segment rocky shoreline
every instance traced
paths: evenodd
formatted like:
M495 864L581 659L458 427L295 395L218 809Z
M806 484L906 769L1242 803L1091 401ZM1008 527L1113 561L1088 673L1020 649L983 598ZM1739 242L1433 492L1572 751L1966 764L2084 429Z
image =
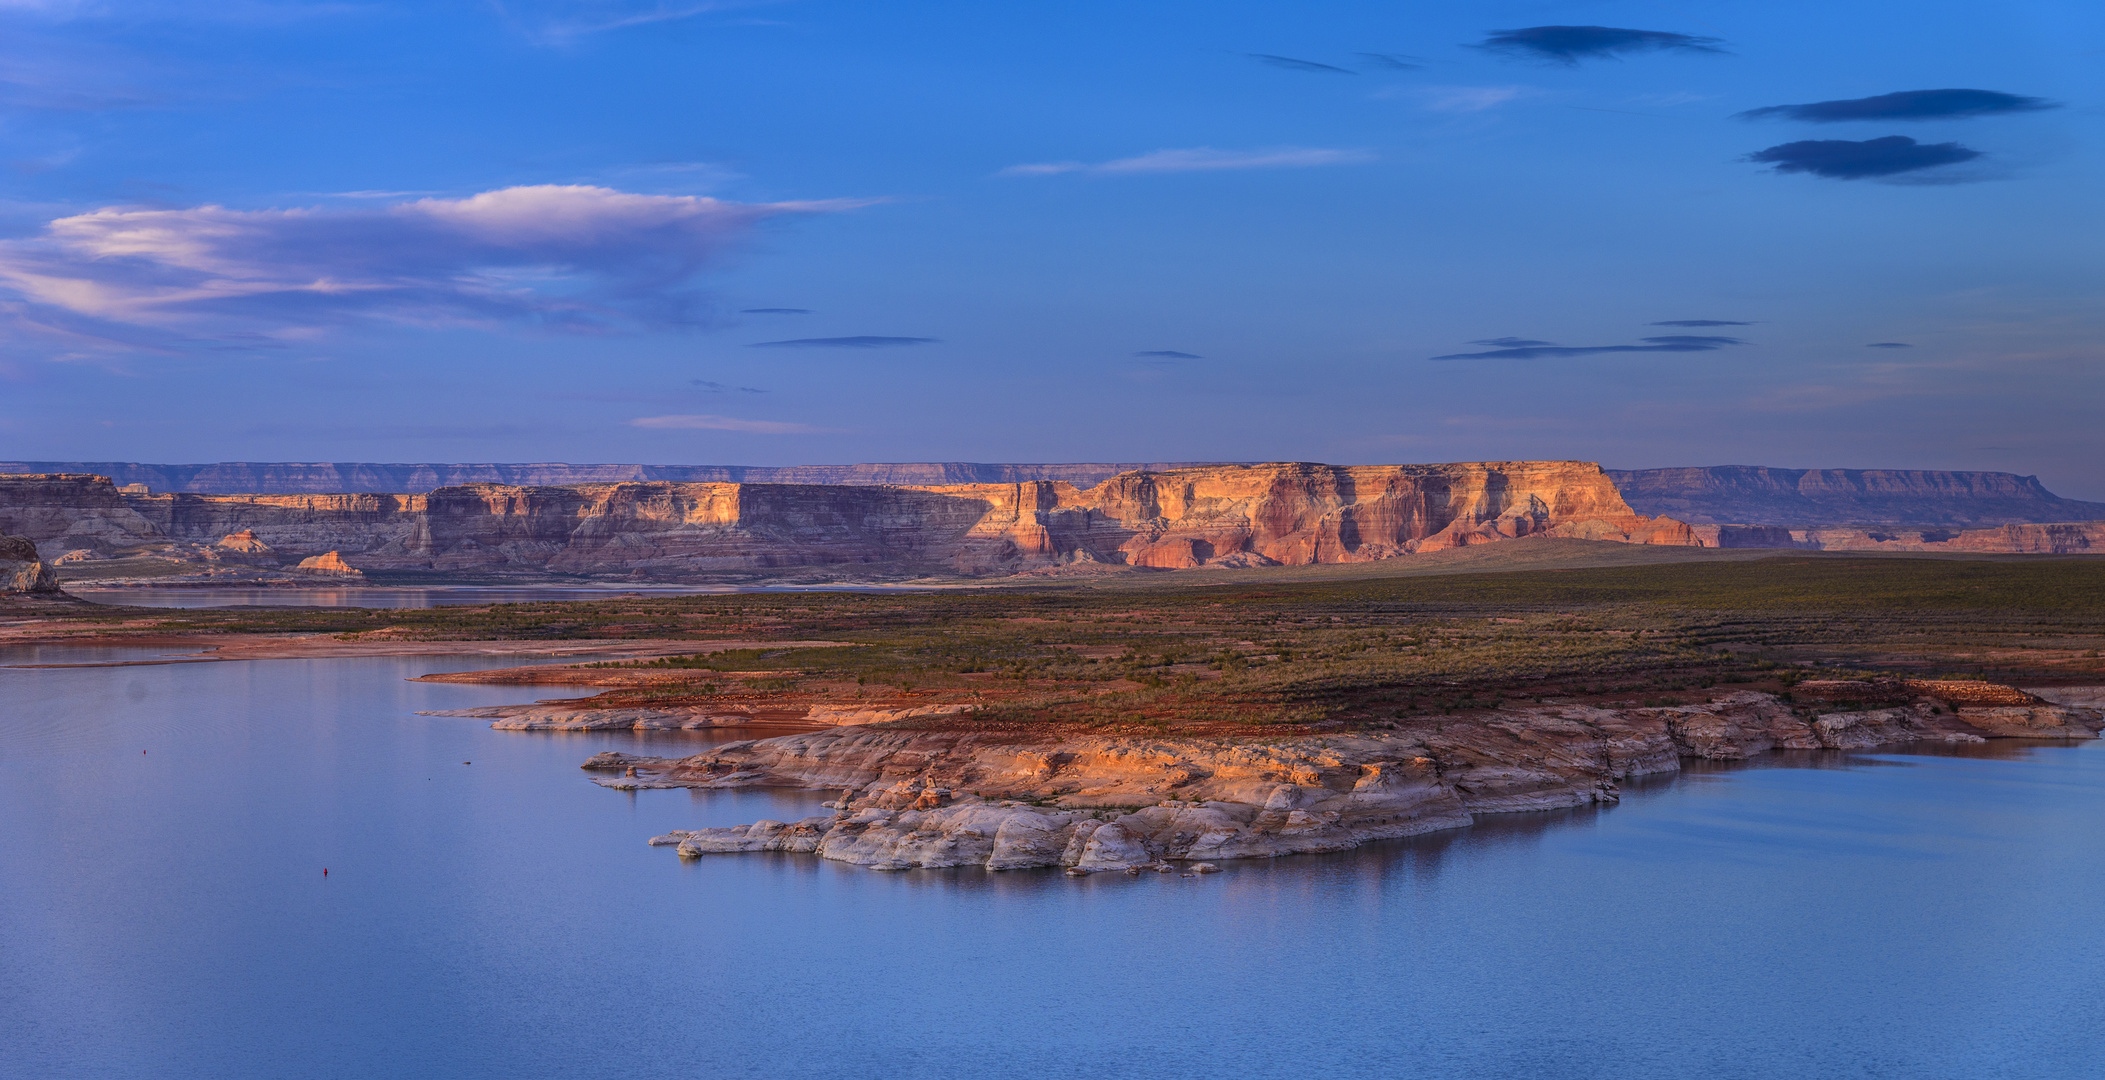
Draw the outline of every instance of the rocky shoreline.
M2069 705L1990 683L1899 683L1806 683L1794 702L1767 693L1739 692L1696 705L1614 709L1551 704L1400 722L1376 730L1265 741L1059 737L1026 738L953 725L861 725L730 744L679 759L602 752L582 768L613 773L594 782L617 789L779 786L842 791L828 816L666 834L650 840L688 857L750 851L800 852L883 870L976 866L991 870L1060 866L1075 874L1172 868L1181 863L1342 850L1364 843L1468 826L1481 814L1550 810L1618 801L1623 781L1678 770L1683 758L1738 762L1773 750L1860 749L1924 742L1967 745L1997 738L2091 740L2105 725L2098 687L2054 694Z

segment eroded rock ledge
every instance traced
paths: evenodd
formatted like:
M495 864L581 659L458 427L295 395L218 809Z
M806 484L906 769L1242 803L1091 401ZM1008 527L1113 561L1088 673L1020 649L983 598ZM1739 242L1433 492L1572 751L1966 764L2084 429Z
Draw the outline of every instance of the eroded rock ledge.
M750 851L797 851L880 869L980 866L990 870L1061 866L1076 872L1161 868L1173 860L1249 858L1346 849L1366 842L1470 825L1477 814L1555 809L1617 801L1622 781L1677 770L1683 756L1732 762L1777 749L1854 749L1913 742L1978 743L1993 738L2089 739L2105 726L2105 710L2051 703L2021 691L1959 683L1954 702L1927 692L1885 707L1836 710L1743 691L1701 705L1621 709L1547 705L1398 723L1396 729L1265 742L1078 737L1019 741L1014 734L887 725L844 728L731 744L677 760L603 752L582 767L618 773L595 781L617 789L782 786L843 790L831 815L668 834L651 840L688 856ZM1899 684L1806 684L1812 699L1876 701L1909 689Z

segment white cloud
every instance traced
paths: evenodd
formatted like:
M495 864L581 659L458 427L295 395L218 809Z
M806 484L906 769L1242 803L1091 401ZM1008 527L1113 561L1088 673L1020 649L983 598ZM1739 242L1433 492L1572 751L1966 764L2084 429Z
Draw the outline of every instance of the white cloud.
M715 415L702 414L698 415L674 415L638 418L628 421L629 425L640 428L666 430L711 430L761 434L785 434L818 433L827 430L799 423L742 419Z
M1374 160L1374 154L1363 150L1284 147L1253 151L1224 151L1206 147L1183 149L1164 149L1128 158L1093 164L1074 161L1017 165L1001 170L1000 175L1031 176L1077 173L1112 175L1277 168L1297 168L1362 163Z
M1415 88L1412 92L1420 101L1422 107L1430 111L1454 113L1471 113L1485 111L1532 94L1531 88L1520 86L1431 86Z
M690 0L686 2L667 2L663 0L490 0L491 6L501 19L540 45L563 45L593 34L678 21L714 13L758 6L773 0Z
M740 242L758 222L774 216L845 209L855 201L740 203L696 196L635 194L598 186L545 185L504 188L457 199L423 198L386 205L246 211L210 205L186 209L106 208L50 221L38 237L0 242L0 301L10 292L56 325L69 319L188 333L245 332L290 333L354 319L483 326L527 322L558 329L594 331L693 324L706 304L692 282L696 274Z

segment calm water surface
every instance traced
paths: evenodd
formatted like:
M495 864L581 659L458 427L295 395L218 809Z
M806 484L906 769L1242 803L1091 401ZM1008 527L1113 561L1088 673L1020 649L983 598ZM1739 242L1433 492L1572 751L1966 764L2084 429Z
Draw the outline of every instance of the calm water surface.
M766 592L848 591L865 592L913 591L911 586L826 585L788 586L510 587L503 586L401 587L352 586L307 588L237 587L126 587L104 588L68 586L68 593L101 604L178 609L248 607L334 607L418 609L446 606L610 599L626 595L651 597Z
M1995 756L1876 755L1692 775L1642 788L1611 810L1502 817L1469 830L1326 856L1240 864L1198 879L961 871L874 872L789 854L712 857L688 865L643 840L665 830L805 815L822 795L797 792L612 792L590 785L576 764L603 748L698 749L704 738L492 732L481 721L413 716L413 711L518 701L543 691L403 682L426 671L488 666L472 656L0 671L0 1074L9 1077L815 1077L2068 1078L2105 1076L2105 752L2097 744L2001 748ZM0 664L113 658L46 651L0 653Z

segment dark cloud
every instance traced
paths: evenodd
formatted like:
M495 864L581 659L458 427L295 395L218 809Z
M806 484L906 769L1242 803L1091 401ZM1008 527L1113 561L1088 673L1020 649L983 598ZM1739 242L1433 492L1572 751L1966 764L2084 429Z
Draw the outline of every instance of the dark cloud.
M1644 344L1567 347L1537 342L1521 345L1511 345L1484 352L1434 356L1433 360L1564 358L1616 353L1678 353L1715 351L1725 346L1745 344L1744 340L1733 337L1702 335L1668 335L1641 338ZM1501 338L1475 344L1511 342L1521 339Z
M1261 63L1288 70L1316 73L1353 75L1357 73L1347 69L1311 61L1276 55L1251 53L1245 55L1249 58Z
M711 393L721 393L734 390L741 393L762 394L771 392L765 389L731 385L707 380L695 379L690 381L692 385Z
M1134 357L1177 360L1189 360L1202 359L1202 356L1174 350L1150 350L1133 353Z
M804 315L813 313L811 309L779 307L760 307L754 308L741 309L741 313L750 314L783 314Z
M1853 121L1932 120L2039 111L2059 107L2058 103L2044 99L1976 89L1942 89L1897 92L1869 97L1759 108L1736 114L1739 119L1783 119L1819 123Z
M1517 348L1553 346L1552 342L1508 336L1497 338L1472 341L1468 344L1499 348Z
M1680 348L1702 350L1713 349L1728 345L1738 345L1747 343L1742 339L1729 336L1703 335L1668 335L1644 337L1640 340L1669 348Z
M868 349L917 345L938 342L940 338L858 335L839 337L793 339L753 343L750 347L819 347Z
M1977 159L1985 155L1955 142L1924 144L1906 136L1888 136L1869 140L1804 140L1777 145L1746 156L1746 161L1773 165L1778 173L1802 173L1843 180L1888 176Z
M1654 51L1722 53L1720 39L1669 32L1593 26L1539 26L1521 29L1492 31L1476 48L1508 55L1574 65L1583 59L1615 57L1623 54Z
M1418 57L1396 54L1363 52L1355 54L1365 61L1364 66L1392 70L1420 70L1425 66Z
M1670 320L1653 322L1648 325L1657 326L1666 326L1692 328L1727 326L1745 326L1754 324L1745 321L1698 319L1690 320Z
M1878 342L1874 343L1869 343L1866 347L1885 349L1904 349L1913 347L1910 343L1894 342Z

